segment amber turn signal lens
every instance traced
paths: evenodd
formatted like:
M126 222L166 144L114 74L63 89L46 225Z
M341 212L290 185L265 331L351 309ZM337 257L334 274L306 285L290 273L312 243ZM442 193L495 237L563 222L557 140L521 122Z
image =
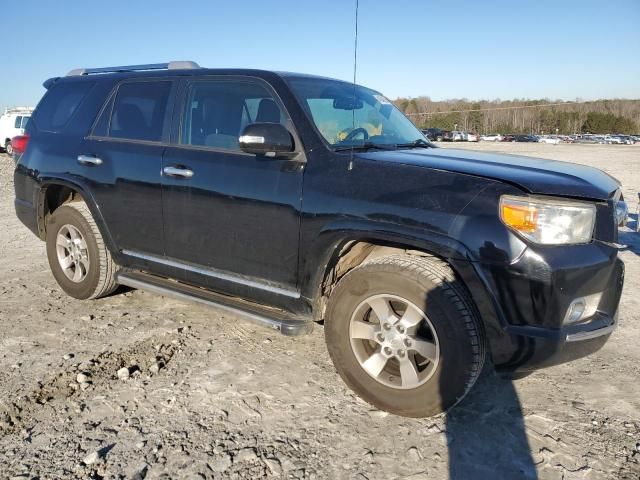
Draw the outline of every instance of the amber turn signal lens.
M503 201L501 207L501 216L504 223L517 231L529 233L535 232L537 228L538 218L538 210L535 206L510 203L507 201Z
M572 200L554 197L540 197L504 195L500 199L499 211L501 221L514 232L529 240L538 244L551 245L561 245L587 243L591 241L595 225L596 211L595 204L589 202Z

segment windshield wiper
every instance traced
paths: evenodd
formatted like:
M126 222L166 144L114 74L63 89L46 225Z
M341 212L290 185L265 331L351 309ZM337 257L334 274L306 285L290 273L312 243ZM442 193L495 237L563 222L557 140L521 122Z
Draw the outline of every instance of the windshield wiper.
M368 150L372 149L379 150L396 150L399 145L393 144L379 144L371 142L365 142L362 144L347 146L341 146L334 149L335 152L354 150Z
M413 142L403 144L399 144L398 143L397 148L403 149L410 148L434 148L435 146L428 142L422 139L418 139Z

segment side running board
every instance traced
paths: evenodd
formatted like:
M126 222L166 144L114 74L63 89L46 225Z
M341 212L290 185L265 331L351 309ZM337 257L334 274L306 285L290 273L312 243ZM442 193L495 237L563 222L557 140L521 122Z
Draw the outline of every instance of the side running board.
M298 319L290 317L281 311L264 309L259 305L228 297L196 287L161 277L141 272L134 272L128 271L117 274L117 280L119 284L173 298L200 303L218 309L245 319L251 322L274 329L287 336L294 336L303 335L311 332L313 328L313 322L310 318Z

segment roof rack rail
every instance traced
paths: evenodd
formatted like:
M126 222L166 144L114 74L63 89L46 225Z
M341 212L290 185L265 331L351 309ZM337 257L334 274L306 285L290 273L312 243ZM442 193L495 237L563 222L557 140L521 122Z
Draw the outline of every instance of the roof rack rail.
M4 112L5 114L10 113L15 113L32 112L34 111L34 107L19 106L16 106L12 107L5 107Z
M200 68L200 67L196 62L190 61L173 61L168 63L146 64L110 67L92 68L82 68L71 70L66 76L79 76L95 74L126 72L138 71L159 70L195 69Z

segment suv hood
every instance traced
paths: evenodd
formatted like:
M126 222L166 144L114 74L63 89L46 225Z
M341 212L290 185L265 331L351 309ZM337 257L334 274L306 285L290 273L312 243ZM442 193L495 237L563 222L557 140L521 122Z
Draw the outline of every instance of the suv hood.
M618 180L598 169L582 165L546 159L494 153L486 153L455 149L434 148L391 151L381 151L357 153L356 156L363 159L394 162L484 177L507 182L516 185L530 193L578 197L601 200L606 200L621 186Z

